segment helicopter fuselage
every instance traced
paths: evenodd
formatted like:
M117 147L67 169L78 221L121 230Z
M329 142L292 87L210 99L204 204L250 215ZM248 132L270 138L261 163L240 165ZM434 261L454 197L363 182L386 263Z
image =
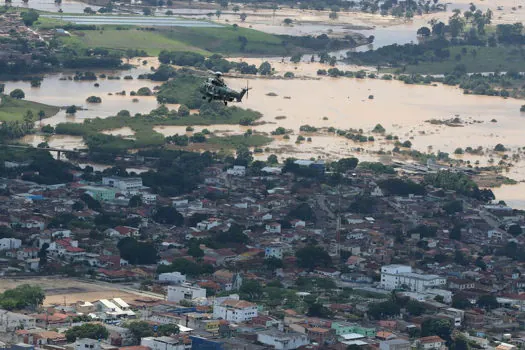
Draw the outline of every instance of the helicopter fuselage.
M241 102L248 89L243 89L239 92L227 87L224 83L218 82L215 80L210 78L201 85L199 90L203 95L203 99L208 99L209 103L213 100L218 100L223 101L226 105L228 101L229 102Z

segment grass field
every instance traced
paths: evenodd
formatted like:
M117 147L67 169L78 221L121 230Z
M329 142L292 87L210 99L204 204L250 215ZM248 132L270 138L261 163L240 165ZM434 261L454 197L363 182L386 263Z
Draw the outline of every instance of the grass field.
M220 28L194 28L178 27L165 31L164 34L167 37L180 40L190 45L195 46L210 52L216 52L226 54L271 54L280 55L286 53L286 49L282 44L282 39L277 36L251 29L243 28L235 28L233 26ZM241 50L241 42L238 37L244 37L248 40L244 51Z
M519 48L507 47L502 46L498 47L476 47L470 46L466 47L458 46L456 47L450 47L450 59L442 62L422 62L417 65L410 65L406 66L405 73L436 74L442 74L453 71L458 64L463 64L467 67L467 72L487 72L516 70L520 72L525 71L525 60L521 53ZM461 55L461 60L456 60L457 54ZM472 49L476 50L476 55L472 54ZM464 53L463 48L467 49L467 53Z
M219 53L232 55L243 54L281 55L286 53L287 48L282 44L282 40L277 36L250 29L229 27L211 28L166 27L158 28L154 31L148 31L138 30L138 27L131 27L125 30L117 30L115 26L103 26L103 30L72 30L72 36L59 39L66 45L75 49L99 47L114 50L138 49L146 51L149 55L156 56L162 50L195 52L205 55L209 55L213 53ZM54 27L54 20L45 19L40 25L44 28ZM241 51L241 42L238 37L243 37L247 39L245 49Z
M52 106L30 101L14 99L8 96L0 95L1 100L0 105L0 121L22 121L24 117L28 110L32 112L34 116L34 120L38 120L38 111L43 110L47 118L54 115L59 111L59 107Z
M61 39L64 44L76 48L104 48L114 50L121 50L134 49L146 51L149 55L154 56L158 55L160 51L164 50L179 51L190 51L208 55L209 53L201 49L174 38L173 39L163 35L157 31L140 31L135 29L125 30L117 30L114 28L108 27L101 31L73 31L73 36L69 37L65 37Z

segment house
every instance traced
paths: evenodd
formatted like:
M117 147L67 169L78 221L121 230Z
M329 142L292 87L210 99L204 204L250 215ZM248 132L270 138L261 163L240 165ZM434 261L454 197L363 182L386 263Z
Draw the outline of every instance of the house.
M277 350L287 350L296 349L299 347L309 344L309 341L306 335L296 332L287 332L285 333L276 329L269 329L257 333L257 341L261 343L272 347Z
M283 249L281 245L272 245L265 247L265 258L269 258L272 257L278 259L282 259L283 255Z
M163 337L145 337L141 339L141 346L145 346L153 350L182 350L191 349L191 346L187 348L187 345L191 345L191 341L189 344L185 344L184 339L180 337L174 338L176 337L161 336Z
M135 317L135 313L130 309L129 305L119 298L115 298L112 300L105 299L101 299L93 304L96 306L97 311L104 313L105 319L112 319L130 317Z
M258 310L257 305L243 300L239 300L227 298L218 298L214 301L213 310L213 317L218 319L222 319L233 322L244 322L250 320L258 315Z
M291 221L291 226L294 228L304 228L306 226L306 222L302 220L298 219L295 219Z
M4 238L0 239L0 250L6 250L17 249L21 247L22 243L23 242L19 239L13 238Z
M228 175L237 176L245 176L246 174L246 167L244 166L235 165L233 168L227 169L227 173Z
M268 233L281 233L281 224L277 222L273 222L271 223L267 224L266 223L265 228Z
M487 232L487 237L490 239L497 240L501 240L505 237L505 233L503 230L499 229L492 229Z
M423 337L418 339L416 342L418 344L424 349L440 349L444 347L445 345L445 341L441 338L438 336L429 336L427 337Z
M380 342L379 347L380 350L409 350L411 349L411 345L409 341L408 340L400 339L391 339L393 340L382 341Z
M118 236L123 237L136 237L140 235L139 230L138 228L127 226L116 226L113 230L117 232L118 232ZM111 236L112 236L111 232L110 235Z
M111 177L103 177L102 180L103 185L111 187L116 188L124 192L137 191L143 187L142 178L140 177L120 177L115 176Z
M169 283L174 284L181 284L186 282L186 276L182 274L179 272L172 272L168 273L163 273L159 274L158 278L159 282Z
M179 302L182 300L186 300L190 301L199 298L206 298L206 289L189 285L185 283L185 284L174 286L168 286L167 296L167 300L171 302Z
M451 289L465 290L466 289L473 289L475 288L475 284L474 282L470 280L462 279L452 277L448 279L448 287Z
M17 329L22 328L26 330L35 328L36 324L36 320L35 317L25 315L4 310L0 310L0 332L6 333L7 332L13 332Z
M26 261L24 260L37 258L39 252L39 248L28 247L30 248L24 248L17 251L16 254L17 260Z

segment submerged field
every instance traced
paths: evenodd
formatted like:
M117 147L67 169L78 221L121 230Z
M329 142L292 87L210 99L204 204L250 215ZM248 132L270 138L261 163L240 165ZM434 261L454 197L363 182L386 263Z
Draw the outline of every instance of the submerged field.
M41 110L45 112L46 117L52 116L56 114L60 109L57 107L35 102L23 100L18 100L4 95L0 95L1 102L0 103L0 121L23 121L25 114L26 116L27 111L31 111L34 117L34 119L38 118L38 114Z

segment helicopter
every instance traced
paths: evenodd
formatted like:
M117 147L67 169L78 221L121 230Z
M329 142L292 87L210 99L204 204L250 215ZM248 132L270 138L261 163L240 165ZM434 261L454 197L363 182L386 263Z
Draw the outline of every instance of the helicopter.
M210 73L214 75L214 77L210 77L205 80L200 86L199 91L203 94L202 99L208 99L208 102L215 100L223 101L224 105L227 105L228 102L242 102L242 98L246 95L251 88L247 87L240 90L242 91L236 91L228 87L222 78L222 72L214 72L210 71Z

